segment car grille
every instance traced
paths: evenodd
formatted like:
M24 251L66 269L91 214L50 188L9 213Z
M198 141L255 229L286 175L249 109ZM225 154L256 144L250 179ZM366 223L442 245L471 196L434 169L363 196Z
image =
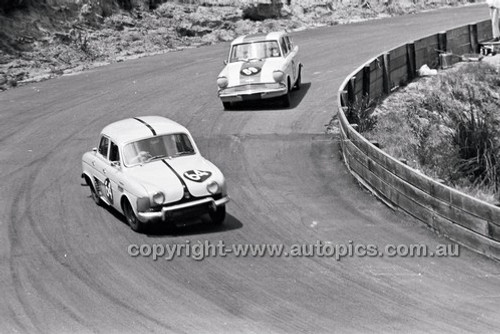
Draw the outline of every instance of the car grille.
M209 205L207 204L201 204L203 205L199 205L187 208L176 210L169 213L169 217L175 220L179 219L180 218L195 218L200 216L209 212Z

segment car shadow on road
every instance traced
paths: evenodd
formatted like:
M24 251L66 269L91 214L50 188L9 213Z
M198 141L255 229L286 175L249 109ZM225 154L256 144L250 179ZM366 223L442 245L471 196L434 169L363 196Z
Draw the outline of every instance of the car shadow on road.
M244 225L238 219L227 213L224 223L220 225L214 225L211 221L209 217L205 215L200 218L181 222L177 220L175 229L170 228L162 223L150 226L145 234L154 237L173 237L206 234L230 231L241 228Z
M302 83L300 89L292 91L290 97L290 107L284 107L280 99L278 98L260 100L256 100L234 103L232 105L230 110L224 110L227 112L251 111L266 110L282 110L293 109L297 107L301 102L307 93L311 86L311 82L307 83Z

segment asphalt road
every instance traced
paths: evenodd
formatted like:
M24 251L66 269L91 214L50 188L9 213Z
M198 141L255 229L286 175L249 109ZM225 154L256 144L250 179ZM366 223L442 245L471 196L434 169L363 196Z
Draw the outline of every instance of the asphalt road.
M0 333L342 333L440 333L496 333L500 327L500 264L462 248L458 257L436 258L370 257L348 257L338 261L330 257L209 257L200 261L184 256L170 260L128 256L127 247L132 244L190 244L222 241L228 246L236 244L315 244L319 240L330 245L343 244L405 245L425 244L432 248L450 242L402 213L393 212L360 187L344 167L336 140L322 133L335 111L335 94L343 79L356 67L382 51L441 30L488 18L488 9L484 5L293 33L294 39L301 49L304 65L304 88L293 96L291 109L262 105L225 112L216 96L215 80L227 51L228 44L199 48L115 64L74 75L9 90L0 94ZM139 115L160 115L169 117L190 128L203 154L221 168L227 177L230 197L227 221L222 228L209 227L204 221L180 229L174 236L159 229L147 234L135 234L116 213L94 206L87 187L81 186L81 154L97 145L98 132L110 122Z

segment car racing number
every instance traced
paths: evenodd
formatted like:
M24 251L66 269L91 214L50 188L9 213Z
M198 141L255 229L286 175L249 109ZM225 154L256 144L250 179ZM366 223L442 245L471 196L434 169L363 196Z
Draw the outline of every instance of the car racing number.
M202 182L209 178L212 174L212 173L208 171L194 170L188 170L190 171L186 171L184 174L185 177L192 181L198 182Z
M104 181L105 191L105 195L107 199L108 199L111 204L113 204L113 193L110 179L108 178Z
M257 67L252 66L242 69L241 72L242 74L248 76L254 75L260 72L261 70L261 69Z

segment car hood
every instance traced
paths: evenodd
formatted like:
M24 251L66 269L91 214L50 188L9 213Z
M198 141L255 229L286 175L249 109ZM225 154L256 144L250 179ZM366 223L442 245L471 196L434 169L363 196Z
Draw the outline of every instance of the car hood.
M273 75L273 71L282 69L283 62L283 58L267 58L263 60L251 61L247 62L243 61L228 63L223 71L222 70L221 76L226 76L228 80L228 87L247 84L262 83L274 83Z
M217 182L221 185L224 181L223 176L219 169L207 160L197 154L196 156L187 156L170 159L161 159L133 167L127 172L128 176L134 179L143 185L151 196L158 191L164 192L165 198L165 203L175 202L181 199L184 195L184 184L192 196L196 197L207 196L211 194L207 191L207 184L213 180Z

